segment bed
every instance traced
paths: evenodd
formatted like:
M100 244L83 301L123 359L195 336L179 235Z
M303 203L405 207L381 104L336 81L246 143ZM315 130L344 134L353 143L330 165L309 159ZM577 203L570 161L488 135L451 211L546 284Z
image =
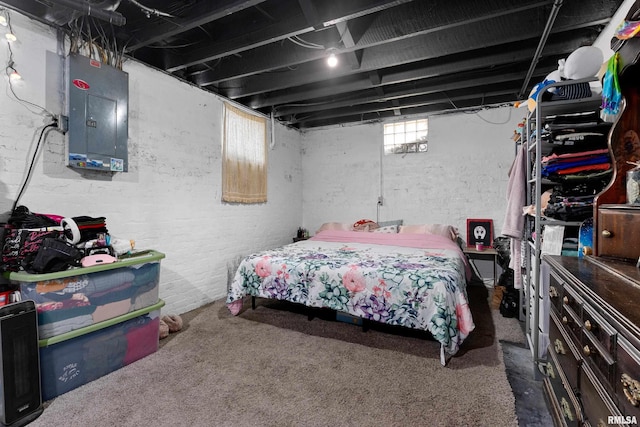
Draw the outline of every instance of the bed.
M388 324L427 331L441 344L440 353L441 364L445 365L448 358L456 353L464 340L475 327L468 304L466 285L470 277L470 267L457 242L446 236L426 233L383 233L341 230L321 230L312 238L277 248L252 254L242 260L230 285L227 300L228 309L236 316L241 310L245 296L284 300L312 307L328 308L362 318Z

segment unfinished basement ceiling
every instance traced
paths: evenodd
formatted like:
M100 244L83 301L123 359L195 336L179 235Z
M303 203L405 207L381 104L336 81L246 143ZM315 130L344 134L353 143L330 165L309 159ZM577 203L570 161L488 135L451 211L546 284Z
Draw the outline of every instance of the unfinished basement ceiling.
M496 105L526 98L532 87L557 67L558 59L565 58L578 47L592 44L621 4L623 0L472 0L468 1L434 0L190 0L184 1L128 0L2 0L0 4L69 31L74 28L101 35L127 56L268 115L273 114L277 120L299 129L380 120L402 115L423 114ZM333 52L339 61L333 69L327 66L327 58Z

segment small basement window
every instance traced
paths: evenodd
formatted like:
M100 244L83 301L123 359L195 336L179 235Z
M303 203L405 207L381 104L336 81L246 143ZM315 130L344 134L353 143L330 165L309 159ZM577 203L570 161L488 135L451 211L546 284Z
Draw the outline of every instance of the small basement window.
M384 124L384 154L399 154L427 152L428 119L419 119L400 122Z

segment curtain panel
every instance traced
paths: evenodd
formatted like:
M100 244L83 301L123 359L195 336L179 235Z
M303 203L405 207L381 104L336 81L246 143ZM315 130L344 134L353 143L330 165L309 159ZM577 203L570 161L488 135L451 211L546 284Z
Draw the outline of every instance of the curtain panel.
M228 103L225 103L224 134L222 160L222 202L251 204L256 203L263 203L267 201L267 119L244 111Z

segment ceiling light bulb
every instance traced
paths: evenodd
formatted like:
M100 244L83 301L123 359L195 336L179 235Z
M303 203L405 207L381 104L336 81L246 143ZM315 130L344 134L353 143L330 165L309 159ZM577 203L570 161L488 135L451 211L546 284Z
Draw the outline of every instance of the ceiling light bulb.
M0 15L0 25L4 26L8 26L7 19L4 15Z
M9 75L9 79L12 81L17 81L22 79L21 75L16 71L14 69Z
M334 67L338 64L338 60L335 54L331 53L333 54L330 54L327 60L327 63L329 67Z
M11 42L15 42L17 39L17 38L14 34L10 33L6 33L5 36L6 39Z

